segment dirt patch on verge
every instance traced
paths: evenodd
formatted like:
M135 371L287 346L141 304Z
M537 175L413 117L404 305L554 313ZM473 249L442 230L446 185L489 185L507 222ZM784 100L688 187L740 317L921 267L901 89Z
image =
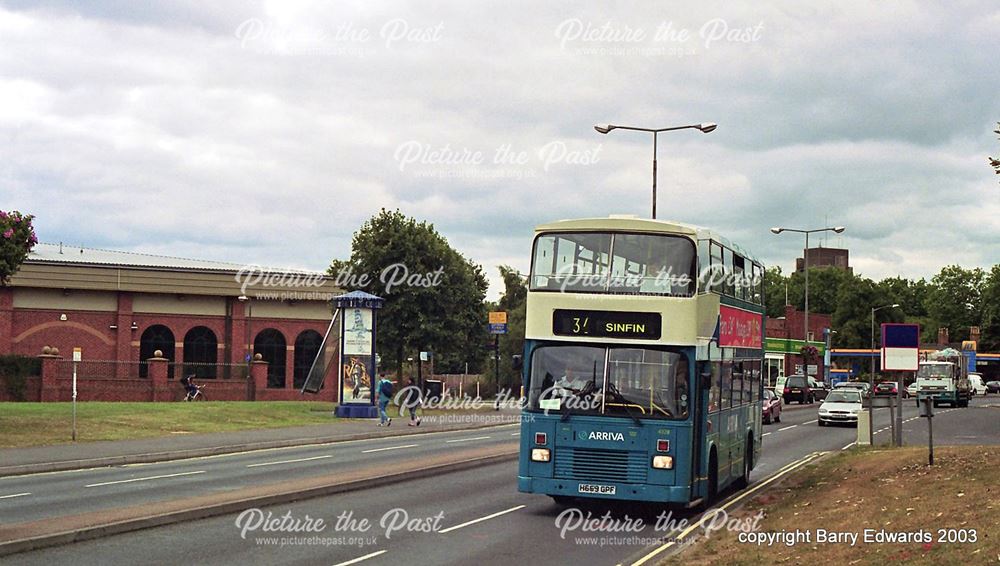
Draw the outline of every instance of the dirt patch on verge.
M730 517L749 518L764 512L754 533L719 532L660 564L756 565L761 564L815 565L822 564L863 565L905 564L928 565L961 565L1000 564L1000 446L957 446L936 448L934 467L928 466L926 448L848 451L806 466L779 485L755 497Z

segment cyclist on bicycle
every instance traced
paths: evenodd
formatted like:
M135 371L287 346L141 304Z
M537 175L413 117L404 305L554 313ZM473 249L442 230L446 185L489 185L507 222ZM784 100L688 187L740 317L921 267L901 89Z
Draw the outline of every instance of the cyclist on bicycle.
M196 376L192 373L181 378L180 382L184 386L187 393L185 400L189 400L194 398L198 391L198 387L193 381Z

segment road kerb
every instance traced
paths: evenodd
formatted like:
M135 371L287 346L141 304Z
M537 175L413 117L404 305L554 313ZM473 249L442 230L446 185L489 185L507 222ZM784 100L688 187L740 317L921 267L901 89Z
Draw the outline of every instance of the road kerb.
M519 423L513 422L502 424L494 423L443 430L423 430L397 435L384 435L373 436L369 433L360 433L337 437L304 438L263 442L226 445L203 448L103 457L99 458L38 463L9 466L0 466L0 477L56 472L125 465L153 463L270 449L349 442L361 440L395 438L490 428L495 427L508 427Z
M494 448L478 451L486 454L460 460L439 462L434 465L403 469L372 477L353 477L345 481L324 482L329 478L314 478L292 483L315 484L293 489L279 490L283 484L231 491L208 497L188 498L192 501L217 499L221 501L183 507L185 500L177 502L165 502L156 506L170 509L166 511L87 525L8 540L0 540L0 556L8 555L165 525L202 519L239 512L251 507L264 507L366 489L514 460L519 453L514 445L499 451ZM104 514L111 515L136 508L128 508L32 522L0 527L0 536L6 531L30 530L34 524L40 529L55 523ZM240 492L256 492L270 488L275 492L241 496Z

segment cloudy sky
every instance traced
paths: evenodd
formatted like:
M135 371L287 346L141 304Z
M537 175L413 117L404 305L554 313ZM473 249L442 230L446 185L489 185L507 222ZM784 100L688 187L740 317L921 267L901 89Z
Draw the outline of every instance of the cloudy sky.
M1000 154L995 125L1000 118L1000 10L994 2L821 2L734 6L731 2L616 4L509 2L200 2L185 0L146 8L130 2L0 2L0 208L33 213L41 241L321 270L334 258L349 256L351 233L383 206L431 222L460 251L487 269L496 297L499 263L526 269L533 225L561 218L649 212L651 136L622 130L602 137L591 126L609 123L654 127L717 121L715 133L686 130L660 135L659 145L659 216L716 228L787 272L801 252L800 236L769 234L772 225L806 228L845 225L848 230L827 245L849 247L855 271L869 277L930 277L947 263L984 267L1000 262L1000 183L985 159Z

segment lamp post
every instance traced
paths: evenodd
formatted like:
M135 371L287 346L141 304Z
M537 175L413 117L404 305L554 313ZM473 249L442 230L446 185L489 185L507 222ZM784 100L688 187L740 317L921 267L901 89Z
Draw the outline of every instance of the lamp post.
M697 129L704 133L708 133L717 129L717 124L713 123L702 123L696 124L656 129L615 125L600 126L595 124L594 128L598 133L607 134L612 130L619 129L647 132L653 133L653 138L654 142L653 147L652 174L652 218L656 220L657 166L657 134L662 132L685 129Z
M896 308L901 305L894 304L875 307L871 309L871 352L872 356L871 361L870 384L870 388L869 392L874 395L875 355L875 313L880 310L887 308ZM870 407L868 416L869 420L869 444L873 446L873 411ZM900 405L900 410L902 409Z
M804 230L780 227L772 227L770 231L776 235L786 231L805 234L804 268L805 274L804 320L804 342L808 346L809 338L809 265L808 261L809 239L809 235L812 233L831 231L839 234L844 232L846 228L842 226ZM808 368L806 367L803 372L808 376Z
M247 323L245 327L246 353L245 357L248 375L249 376L250 365L252 357L251 354L251 348L250 341L252 318L252 303L247 295L240 295L237 299L246 306L247 312Z

